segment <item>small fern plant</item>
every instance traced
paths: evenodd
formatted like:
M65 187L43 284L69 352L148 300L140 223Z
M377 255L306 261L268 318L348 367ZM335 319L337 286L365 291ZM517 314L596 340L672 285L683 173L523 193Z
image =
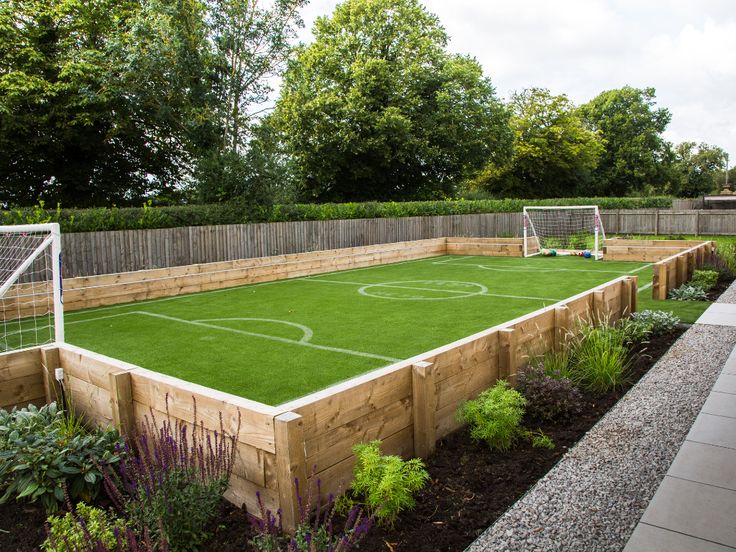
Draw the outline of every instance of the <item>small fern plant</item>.
M525 412L526 400L518 391L511 389L505 380L499 380L493 387L482 392L477 399L467 401L460 406L457 414L459 419L469 424L471 429L471 437L476 441L485 441L491 449L505 451L512 448L524 431L521 422Z
M351 485L350 496L343 497L341 508L353 506L361 501L368 511L381 525L393 526L400 512L414 508L416 504L413 495L424 487L430 477L421 459L404 460L396 455L381 455L380 450L381 440L376 440L369 443L358 443L352 448L357 460L354 469L354 479Z

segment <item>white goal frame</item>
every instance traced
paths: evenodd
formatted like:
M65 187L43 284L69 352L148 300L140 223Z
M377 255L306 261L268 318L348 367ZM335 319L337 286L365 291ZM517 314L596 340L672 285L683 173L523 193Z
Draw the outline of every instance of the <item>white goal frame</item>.
M543 241L546 237L540 236L535 225L533 213L541 213L555 211L582 211L587 210L593 214L588 228L581 226L579 231L590 231L594 239L593 249L591 249L591 257L597 260L602 258L601 244L605 239L605 235L598 206L594 205L584 206L523 206L523 253L524 257L539 255L545 247ZM556 249L557 254L565 255L578 254L578 250L566 248Z
M43 224L15 225L0 225L0 234L46 233L48 234L22 261L14 266L5 267L7 271L13 270L9 275L3 274L0 283L0 300L3 300L8 292L13 289L16 284L25 285L19 281L38 259L50 249L50 277L42 282L30 282L34 284L46 283L46 294L53 294L53 300L48 302L53 304L53 337L55 343L63 343L65 338L64 333L63 298L61 256L61 235L59 223L45 223ZM7 321L3 311L3 323ZM50 282L51 291L47 289Z

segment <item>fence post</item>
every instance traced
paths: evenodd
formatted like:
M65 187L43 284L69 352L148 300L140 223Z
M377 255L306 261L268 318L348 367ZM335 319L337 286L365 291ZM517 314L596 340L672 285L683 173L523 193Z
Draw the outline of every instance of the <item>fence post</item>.
M294 532L299 520L299 509L298 494L295 481L299 482L301 492L306 494L308 483L307 476L305 447L302 416L293 412L286 412L274 417L274 427L276 462L276 472L279 494L279 501L282 514L282 521L284 530L290 533Z
M655 214L654 234L656 237L659 233L659 209L655 209Z
M637 312L638 306L638 277L634 275L635 276L628 276L623 280L623 284L621 303L621 315L622 317L630 315L635 312ZM655 278L657 273L655 272Z
M596 324L600 324L606 321L605 308L605 291L600 289L593 290L593 322Z
M695 251L691 251L687 253L686 263L687 261L687 280L691 279L696 268L696 255Z
M695 212L696 216L695 229L695 237L699 236L700 232L700 210L696 210Z
M47 404L56 401L59 407L65 406L58 403L61 399L61 388L55 377L55 369L61 367L58 347L45 347L41 349L41 360L42 364L45 398Z
M515 385L517 364L517 348L518 340L516 330L512 328L506 328L498 330L499 344L499 379L506 379L510 384Z
M676 286L674 287L679 287L687 281L687 258L685 255L681 255L676 258Z
M437 400L434 364L427 362L420 361L412 365L413 424L414 438L414 456L426 459L435 450L436 434L436 428L435 421Z
M562 305L564 306L555 307L554 312L554 350L558 352L562 351L567 340L568 332L571 330L570 325L570 310L567 305Z
M132 385L130 372L126 371L109 374L111 405L113 423L120 431L124 435L128 436L133 435L135 428L135 420L133 406Z

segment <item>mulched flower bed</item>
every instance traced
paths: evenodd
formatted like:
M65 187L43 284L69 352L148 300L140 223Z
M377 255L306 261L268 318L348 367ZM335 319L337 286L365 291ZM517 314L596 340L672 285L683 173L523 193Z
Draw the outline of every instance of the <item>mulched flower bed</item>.
M437 443L437 451L426 463L432 481L417 495L417 509L402 514L392 529L374 527L360 546L360 551L462 551L557 462L565 452L577 442L669 348L685 329L681 328L676 333L650 340L643 354L637 356L630 368L628 385L604 396L584 393L583 414L567 422L552 424L525 419L525 426L534 429L540 428L554 440L556 449L535 449L525 443L509 452L490 452L486 445L473 443L466 429L461 429ZM0 550L7 552L37 550L45 538L43 509L34 505L11 503L0 506ZM248 541L253 534L243 510L223 503L221 513L212 529L214 536L201 550L224 552L249 550Z

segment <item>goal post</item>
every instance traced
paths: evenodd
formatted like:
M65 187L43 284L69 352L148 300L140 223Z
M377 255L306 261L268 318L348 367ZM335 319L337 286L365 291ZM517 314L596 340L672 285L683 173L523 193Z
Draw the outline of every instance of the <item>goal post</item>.
M590 251L590 256L595 259L602 258L602 245L605 235L598 206L524 206L523 211L523 248L525 257L542 254L544 250L552 250L561 255L580 255L586 250Z
M2 335L0 339L0 352L10 351L57 342L64 342L64 331L61 264L61 235L58 223L0 226L0 315L2 322Z

